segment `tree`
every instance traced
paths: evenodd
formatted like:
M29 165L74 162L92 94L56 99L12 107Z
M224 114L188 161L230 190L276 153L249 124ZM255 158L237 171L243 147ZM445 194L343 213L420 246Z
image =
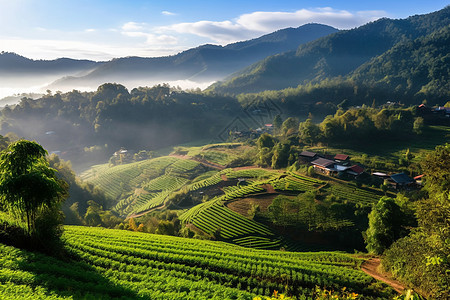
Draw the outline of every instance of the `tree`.
M61 203L67 195L67 184L56 177L55 170L49 167L47 160L45 158L47 151L41 146L35 142L24 140L20 140L10 145L0 155L0 199L3 206L10 213L18 217L26 223L26 233L30 236L39 235L36 229L36 221L40 216L48 214L48 212L58 210Z
M301 141L302 142L306 144L311 144L311 145L317 141L319 136L320 130L318 126L312 122L312 120L308 118L306 121L299 124L299 137Z
M421 117L417 117L414 122L413 125L413 129L416 134L422 134L424 126L424 119Z
M402 226L405 218L403 213L399 207L392 198L386 197L382 197L376 205L372 209L368 217L369 219L369 227L365 233L366 247L369 252L376 254L381 254L394 242L401 237L406 235Z
M450 173L450 144L439 146L421 162L424 173L425 183L424 189L429 195L416 203L416 215L419 227L413 229L408 236L397 241L386 251L382 266L404 281L426 292L425 296L435 299L448 299L450 287L450 279L449 274L450 264Z
M276 134L277 133L280 131L282 124L282 120L280 115L278 114L274 117L273 122L273 126Z
M283 135L288 136L295 133L298 130L299 122L297 118L289 117L289 118L285 120L282 124L282 131Z
M257 143L259 149L266 148L273 148L276 142L274 138L270 135L266 133L264 133L258 138Z

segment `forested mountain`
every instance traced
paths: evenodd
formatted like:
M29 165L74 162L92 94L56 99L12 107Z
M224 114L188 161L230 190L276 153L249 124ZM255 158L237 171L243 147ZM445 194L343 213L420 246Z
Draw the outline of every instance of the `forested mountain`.
M61 58L53 60L33 60L11 52L0 52L0 75L37 74L65 74L74 72L85 71L99 65L99 63L88 60L78 60L67 58Z
M105 82L120 82L127 85L127 81L134 80L159 82L189 79L198 82L210 82L219 79L270 55L296 49L299 45L336 32L335 28L329 26L317 24L308 24L295 28L289 28L277 31L252 40L230 44L225 46L209 45L203 45L172 56L151 58L129 57L114 59L100 66L85 76L63 78L54 83L53 87L57 88L79 86L97 86Z
M5 88L15 88L20 92L30 91L29 90L31 86L42 86L51 82L63 76L74 75L79 75L87 73L103 63L87 60L78 60L67 58L61 58L53 60L35 60L24 57L15 53L7 52L0 52L0 89Z
M237 73L224 82L213 85L211 89L217 92L235 94L239 93L258 92L270 89L280 89L297 86L301 84L315 84L324 80L339 82L350 80L369 85L387 78L400 76L406 84L399 86L399 82L386 80L388 91L400 90L404 93L416 93L427 86L434 86L437 80L447 84L448 80L442 74L448 74L448 26L450 22L450 6L439 11L425 15L415 16L400 20L382 19L351 30L341 31L303 45L299 46L297 50L269 57ZM442 96L449 96L445 92L445 88L441 86Z

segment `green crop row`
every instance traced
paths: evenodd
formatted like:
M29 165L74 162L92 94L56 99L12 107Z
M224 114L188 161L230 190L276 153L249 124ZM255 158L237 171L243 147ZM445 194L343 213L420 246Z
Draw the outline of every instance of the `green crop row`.
M2 268L13 274L0 275L0 283L10 282L15 285L42 286L48 289L45 293L56 292L58 296L73 294L77 299L92 295L91 299L121 298L172 299L251 299L257 295L270 295L275 290L309 300L316 285L325 288L339 290L344 287L361 295L363 299L376 299L368 287L374 280L356 268L359 260L342 253L323 252L311 253L299 253L255 250L222 243L97 228L67 226L63 238L72 257L78 257L78 262L61 262L54 258L47 257L41 254L32 254L9 247L0 247ZM252 242L251 238L241 242Z
M154 179L153 179L147 183L142 185L142 186L146 191L153 192L161 191L166 190L172 190L172 191L180 188L188 182L189 180L184 178L170 175L163 175Z
M296 180L290 177L286 177L281 179L271 181L271 185L272 185L274 189L282 191L292 191L305 192L311 190L315 188L315 184L313 182L307 181L302 181Z
M251 184L253 185L248 185L244 186L240 185L241 186L233 186L225 187L224 190L225 193L224 200L231 200L237 198L243 197L247 195L253 194L265 191L265 190L261 185L257 184Z
M371 204L376 202L382 197L376 193L372 193L368 191L360 189L356 187L347 186L347 185L340 184L338 185L332 185L330 190L332 194L350 202L358 203Z
M250 168L252 169L232 170L226 173L226 175L228 179L247 178L269 178L278 175L280 175L280 173L273 171L257 168Z

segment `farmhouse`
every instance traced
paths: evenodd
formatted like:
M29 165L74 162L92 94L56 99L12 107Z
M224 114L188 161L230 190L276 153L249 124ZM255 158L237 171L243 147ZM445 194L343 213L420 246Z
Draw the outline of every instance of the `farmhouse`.
M318 157L317 153L312 152L308 151L304 151L299 154L299 161L303 163L308 163L315 159L319 158Z
M335 161L324 158L319 158L315 160L311 162L311 163L316 171L321 172L328 175L336 174L339 171L334 167L336 166L336 162Z
M350 157L348 155L342 154L338 154L334 156L334 159L337 161L345 161L349 160Z
M350 167L346 170L348 174L352 175L356 177L360 175L364 172L364 168L360 167L362 166L356 165L354 165Z
M394 186L397 189L403 188L410 187L415 184L415 180L411 178L407 175L404 173L399 173L397 174L391 175L389 181L393 187Z

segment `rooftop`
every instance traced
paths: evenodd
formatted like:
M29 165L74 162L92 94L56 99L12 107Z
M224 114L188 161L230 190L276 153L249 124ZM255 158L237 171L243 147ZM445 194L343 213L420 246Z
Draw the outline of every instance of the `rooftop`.
M312 164L327 168L332 166L336 163L334 161L327 159L323 158L319 158L311 162Z
M358 174L358 175L364 172L364 168L360 167L362 166L356 165L354 165L350 167L349 170L353 172Z
M342 160L343 161L349 159L349 156L344 154L338 154L336 155L335 155L334 159L338 160Z
M318 154L313 152L308 151L304 151L300 153L300 156L308 157L312 158Z
M392 175L391 174L391 179L396 183L400 184L404 184L413 183L414 181L413 179L404 173L400 173Z

